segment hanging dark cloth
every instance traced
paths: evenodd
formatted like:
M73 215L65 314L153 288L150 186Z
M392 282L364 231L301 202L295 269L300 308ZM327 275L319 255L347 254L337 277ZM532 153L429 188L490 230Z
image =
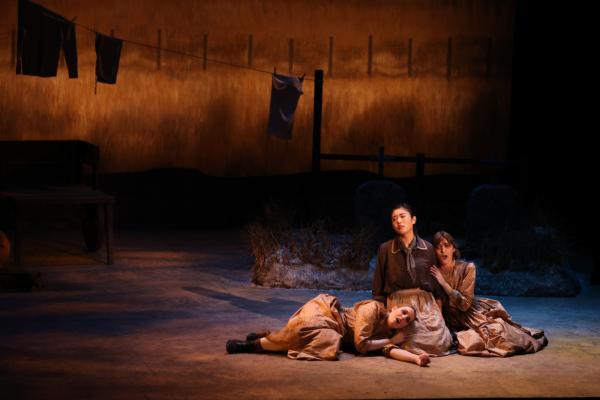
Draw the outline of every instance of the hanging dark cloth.
M61 47L62 47L68 70L69 78L78 78L77 61L76 34L74 23L55 13L37 4L27 0L18 0L18 31L17 54L16 73L19 74L46 77L56 76Z
M96 67L96 78L97 82L112 84L116 83L121 50L123 40L97 33L96 36L95 46L97 58Z
M303 93L302 87L303 83L303 78L285 76L274 73L272 77L272 86L268 128L268 134L285 139L291 139L294 116L295 111L300 97Z

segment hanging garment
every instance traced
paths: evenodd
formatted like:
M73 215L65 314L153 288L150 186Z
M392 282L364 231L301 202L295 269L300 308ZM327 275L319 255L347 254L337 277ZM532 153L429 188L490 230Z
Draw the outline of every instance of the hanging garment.
M19 74L46 77L56 76L61 47L62 47L70 78L78 78L75 26L73 22L37 4L27 0L19 0L18 7L18 33L16 73Z
M298 102L299 98L303 93L302 87L303 83L303 78L283 76L285 75L273 74L272 81L272 86L268 128L268 134L285 139L291 139L294 115Z
M95 46L97 58L96 67L96 78L97 82L112 84L116 83L118 69L122 45L122 41L123 40L97 33L96 36Z

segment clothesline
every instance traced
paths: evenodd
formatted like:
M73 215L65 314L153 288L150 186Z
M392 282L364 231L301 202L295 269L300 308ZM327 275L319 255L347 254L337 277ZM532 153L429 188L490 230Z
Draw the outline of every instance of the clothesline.
M118 39L124 42L144 47L168 52L201 60L205 60L211 63L229 66L231 67L251 70L253 71L272 75L274 71L269 71L256 68L249 66L242 65L229 62L211 59L201 56L181 51L153 45L119 37ZM96 34L103 34L103 33L73 20L72 23L80 27ZM314 80L314 78L306 77L305 75L304 80ZM48 17L55 18L54 16L50 15Z
M267 70L256 68L249 65L245 65L214 59L178 50L171 49L166 47L158 46L129 39L117 37L117 39L123 42L160 51L164 51L170 53L205 61L210 63L223 65L235 68L244 69L271 75L276 71ZM78 22L77 22L75 17L70 23L96 34L109 35L103 34L95 29ZM370 61L370 65L374 66L378 66L391 69L397 69L401 67L397 65L393 65L386 63L381 63L373 61ZM386 45L380 45L379 48L399 48L404 46L388 44ZM304 76L303 79L314 81L314 78ZM46 16L57 20L57 17L50 14ZM0 34L0 37L5 36ZM7 36L10 34L4 34Z
M214 64L218 64L241 69L245 69L271 75L276 71L271 71L257 68L247 65L243 65L225 61L213 59L206 57L182 51L154 45L120 37L115 37L123 42L147 48L166 52L209 62ZM84 29L96 34L102 34L105 36L109 36L100 32L95 29L78 22L74 19L70 22ZM394 69L398 69L399 66L386 63L371 62L371 65ZM396 48L403 47L400 45L388 45L379 46L385 48ZM303 79L314 81L314 78L304 76ZM46 15L49 17L55 19L55 15Z

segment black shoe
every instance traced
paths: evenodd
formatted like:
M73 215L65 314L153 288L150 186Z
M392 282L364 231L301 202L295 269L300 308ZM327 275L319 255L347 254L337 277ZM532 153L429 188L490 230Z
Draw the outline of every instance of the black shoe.
M246 336L246 340L249 341L254 341L261 338L266 336L270 334L270 331L267 330L267 331L254 332L250 333Z
M256 348L255 344L251 341L235 340L228 340L226 344L226 349L228 353L251 353L255 352Z

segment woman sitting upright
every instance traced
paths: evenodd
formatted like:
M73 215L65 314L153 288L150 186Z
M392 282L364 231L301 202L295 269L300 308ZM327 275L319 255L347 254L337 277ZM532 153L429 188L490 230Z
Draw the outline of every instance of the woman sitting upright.
M474 356L500 356L504 357L517 354L538 352L547 344L547 340L542 330L526 328L512 321L510 316L499 301L493 299L479 298L474 296L476 276L476 270L475 265L459 259L460 252L453 236L444 231L439 231L434 235L433 239L438 265L431 268L431 273L448 295L448 300L444 305L444 316L448 327L457 332L458 350L459 354Z
M418 236L414 230L417 219L410 205L403 203L395 206L391 211L391 224L396 234L395 238L381 244L378 251L377 264L374 274L372 288L373 298L392 308L399 304L409 304L415 307L419 316L418 320L407 331L408 338L402 345L403 349L416 353L426 353L433 356L448 355L452 342L452 337L446 326L442 313L442 305L447 295L430 273L430 267L436 263L435 254L432 244Z

